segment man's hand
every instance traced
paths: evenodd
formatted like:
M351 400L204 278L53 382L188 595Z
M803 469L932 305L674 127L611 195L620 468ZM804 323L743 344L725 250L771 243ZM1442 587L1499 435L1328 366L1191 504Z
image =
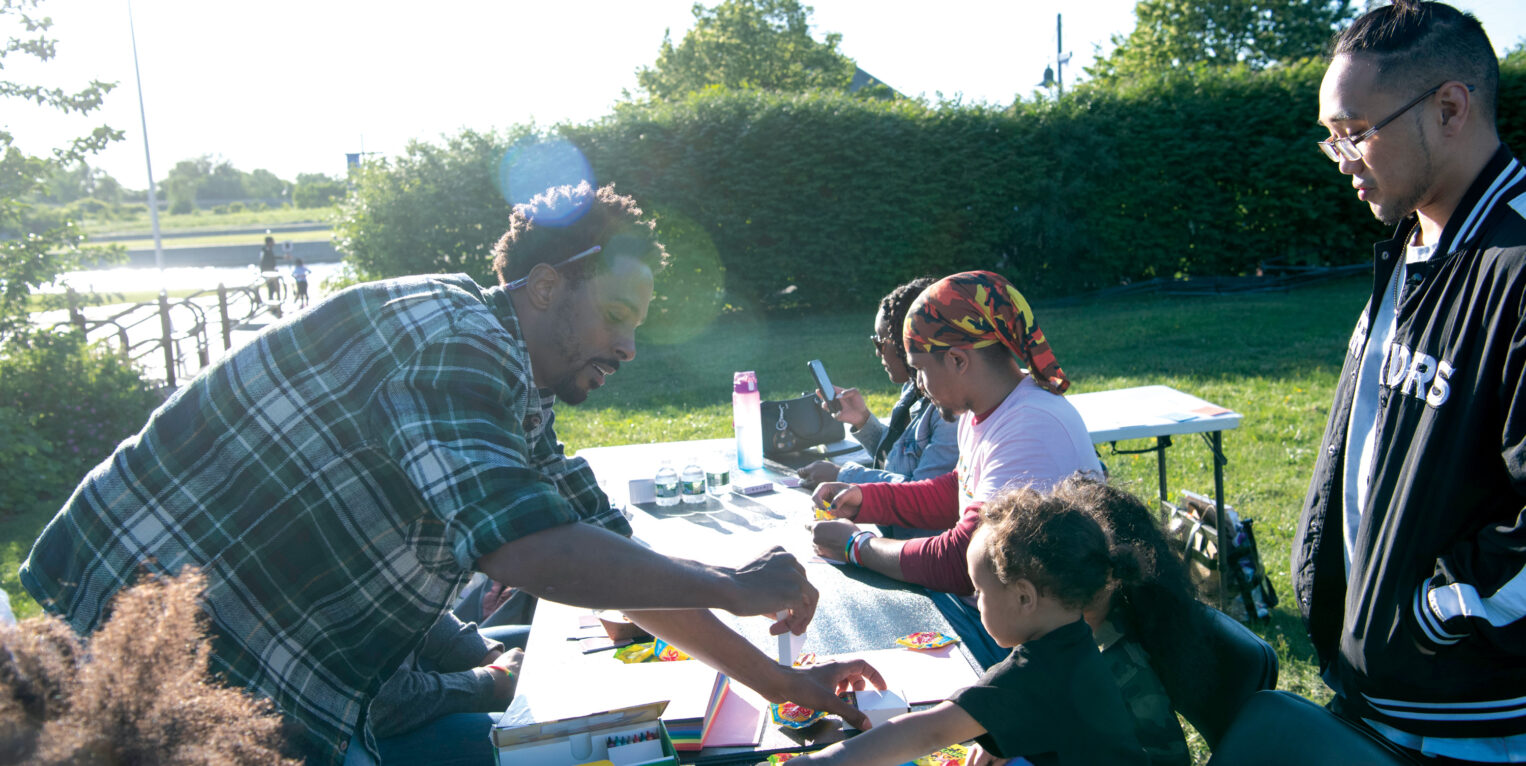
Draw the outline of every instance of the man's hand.
M887 688L882 675L864 660L833 661L801 668L790 668L779 688L766 691L760 689L772 703L792 702L814 710L823 710L838 715L850 725L861 730L868 730L870 723L866 715L837 696L847 690L861 690L870 685L879 690Z
M507 704L513 697L523 660L523 651L517 647L502 653L491 652L486 664L493 676L495 703Z
M755 560L735 570L731 578L740 591L736 600L727 610L740 616L767 614L772 615L782 611L788 612L787 616L777 621L771 628L771 634L778 635L787 630L798 635L803 634L813 616L819 594L807 579L804 567L781 547L775 546Z
M857 515L863 499L861 491L857 485L840 482L830 481L818 485L812 496L813 506L818 507L826 506L829 513L836 518L852 519Z
M835 481L839 472L839 466L829 461L817 460L799 469L797 474L806 488L812 488L822 483Z
M846 561L845 547L852 536L861 530L854 522L843 520L832 520L815 523L812 530L816 552L824 558L837 561Z
M841 409L836 413L829 413L837 421L848 424L855 430L861 429L872 415L866 404L860 391L855 388L843 388L834 386L835 393ZM819 388L817 392L820 398L821 394Z

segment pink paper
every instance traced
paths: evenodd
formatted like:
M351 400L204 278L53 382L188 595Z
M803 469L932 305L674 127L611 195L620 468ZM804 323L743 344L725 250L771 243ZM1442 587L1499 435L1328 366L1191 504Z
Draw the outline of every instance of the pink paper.
M704 747L757 746L761 740L761 734L767 714L767 702L755 692L737 683L733 683L728 686L718 711L702 743Z

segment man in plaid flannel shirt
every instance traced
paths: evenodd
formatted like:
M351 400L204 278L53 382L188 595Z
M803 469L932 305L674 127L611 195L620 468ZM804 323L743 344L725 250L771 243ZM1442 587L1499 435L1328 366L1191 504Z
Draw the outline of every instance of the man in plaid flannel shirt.
M196 566L209 578L204 600L211 626L214 673L274 701L299 734L294 743L314 763L337 763L362 725L369 699L445 610L455 589L475 570L545 598L590 607L642 609L641 624L775 700L789 699L863 718L832 694L838 683L880 678L861 661L808 670L783 668L719 622L708 607L749 615L789 611L774 629L804 631L817 597L798 562L778 548L737 570L664 557L629 540L630 526L604 495L584 460L566 458L551 425L554 397L576 405L635 354L634 330L644 319L666 253L632 199L583 185L551 189L516 211L494 252L500 287L482 288L466 275L413 277L361 284L270 330L183 386L129 439L89 474L38 538L19 575L29 593L84 634L102 624L114 594L141 576ZM555 227L544 222L574 216L573 223Z

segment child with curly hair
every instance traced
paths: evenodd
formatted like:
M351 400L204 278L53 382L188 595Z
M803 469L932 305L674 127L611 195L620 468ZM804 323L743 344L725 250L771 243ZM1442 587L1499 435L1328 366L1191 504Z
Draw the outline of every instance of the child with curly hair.
M1136 737L1134 724L1114 679L1100 654L1083 612L1111 585L1128 585L1139 577L1139 559L1132 547L1110 548L1108 537L1087 510L1060 493L1047 495L1028 489L1006 490L986 504L967 553L967 566L976 590L982 624L1000 645L1013 648L1008 657L988 670L979 682L930 709L902 715L859 736L797 760L803 763L852 764L903 763L952 743L973 739L979 744L969 763L982 764L998 757L1039 766L1078 764L1145 764L1149 762Z

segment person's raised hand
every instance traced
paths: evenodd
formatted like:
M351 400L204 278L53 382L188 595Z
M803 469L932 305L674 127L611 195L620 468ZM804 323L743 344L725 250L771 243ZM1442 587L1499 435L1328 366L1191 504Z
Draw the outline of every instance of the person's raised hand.
M868 408L860 391L855 388L842 388L834 386L840 406L839 412L832 414L832 418L849 425L855 430L861 429L872 415Z
M819 593L806 577L805 568L790 554L781 547L776 546L732 573L732 580L739 590L736 599L728 611L741 616L786 614L779 618L770 629L770 634L779 635L787 630L798 635L803 634L814 614Z
M789 701L814 710L823 710L839 716L850 725L860 730L868 730L870 723L867 715L837 696L849 690L862 690L871 685L876 689L884 690L886 685L881 673L864 660L827 661L806 667L790 669L784 688L776 692L779 698L769 700L775 702Z
M854 522L839 519L835 520L816 522L812 528L813 541L817 554L826 559L837 561L846 561L846 545L851 538L861 530Z
M797 470L797 475L804 486L809 489L825 482L835 481L839 472L839 466L829 461L817 460Z
M812 495L813 507L824 508L834 517L851 519L857 516L862 500L862 493L857 485L842 482L830 481L818 485Z

